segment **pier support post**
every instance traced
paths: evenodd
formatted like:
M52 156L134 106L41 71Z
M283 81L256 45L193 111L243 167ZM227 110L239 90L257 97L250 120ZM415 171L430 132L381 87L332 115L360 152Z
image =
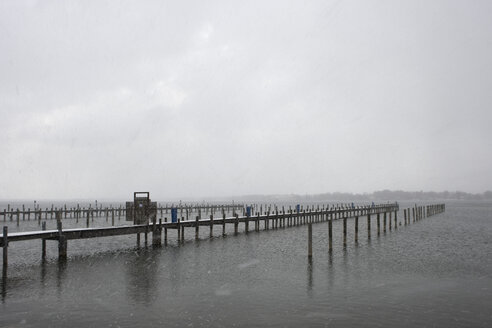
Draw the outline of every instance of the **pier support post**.
M370 240L371 236L371 216L369 213L367 216L367 229L368 237Z
M213 238L213 216L211 213L210 218L210 238Z
M312 258L312 223L308 223L308 258Z
M234 235L237 235L238 233L239 220L239 216L236 212L234 226Z
M379 237L380 234L380 213L377 213L376 217L377 219L377 233Z
M196 216L195 221L195 239L198 240L199 238L199 216Z
M178 218L177 221L177 238L178 244L180 243L181 239L181 219Z
M155 246L161 246L162 228L162 219L159 219L159 223L157 227L154 219L154 224L152 234L152 245Z
M389 218L389 231L392 231L392 212L390 212L392 211L388 212Z
M62 228L62 224L61 220L58 220L57 224L58 228L58 243L59 261L63 261L67 259L67 240L65 236L63 234Z
M355 233L354 240L357 245L358 242L358 225L359 217L357 216L355 216Z
M226 215L224 210L223 215L222 230L222 236L226 236Z
M386 233L386 212L384 212L383 217L383 232Z
M42 259L43 261L46 257L46 239L43 238L42 241ZM42 230L45 231L46 229L46 222L43 222L42 225Z
M8 226L4 226L3 229L3 236L2 240L3 248L3 272L5 275L8 264Z
M330 217L328 221L328 230L329 248L329 252L332 252L332 229L333 213L330 213Z
M166 226L164 229L164 245L167 246L168 242L168 230ZM164 220L165 223L167 223L167 217L165 217Z
M347 243L347 218L344 213L343 218L343 246L346 247Z

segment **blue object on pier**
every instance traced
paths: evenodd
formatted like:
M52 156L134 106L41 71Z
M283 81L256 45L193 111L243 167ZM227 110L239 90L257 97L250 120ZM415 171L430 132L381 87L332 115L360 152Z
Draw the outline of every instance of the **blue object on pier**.
M177 222L178 214L178 209L176 208L171 208L171 218L173 223L176 223Z
M246 209L246 214L249 218L251 215L251 206L247 206Z
M300 204L297 204L296 207L297 212L300 212Z
M351 205L353 210L355 207L353 202Z

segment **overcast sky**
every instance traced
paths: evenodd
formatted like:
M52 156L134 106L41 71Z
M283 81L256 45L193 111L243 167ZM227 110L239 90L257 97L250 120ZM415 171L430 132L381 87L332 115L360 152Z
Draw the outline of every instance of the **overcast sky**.
M0 198L132 198L132 191L150 191L153 199L195 198L226 195L342 192L366 192L387 189L483 192L492 188L492 1L107 1L0 1Z

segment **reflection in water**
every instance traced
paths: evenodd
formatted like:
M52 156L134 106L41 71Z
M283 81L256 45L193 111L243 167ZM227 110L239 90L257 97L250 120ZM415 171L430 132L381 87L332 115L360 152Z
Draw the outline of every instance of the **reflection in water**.
M134 256L126 263L128 276L127 287L128 296L137 304L151 305L157 294L159 257L157 256L159 252L156 250L143 248L145 249L137 249Z
M312 297L313 279L313 262L312 258L308 258L307 271L308 289L308 296Z
M2 276L1 289L1 293L2 303L4 303L5 302L7 285L7 268L6 266L2 268Z
M63 260L64 261L58 261L57 280L57 287L58 299L61 299L63 294L62 291L62 284L65 280L66 277L67 261Z

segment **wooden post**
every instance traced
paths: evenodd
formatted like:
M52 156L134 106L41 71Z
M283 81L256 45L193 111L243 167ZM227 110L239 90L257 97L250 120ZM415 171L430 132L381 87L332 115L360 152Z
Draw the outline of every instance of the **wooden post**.
M112 226L116 225L115 224L114 222L115 220L115 216L114 209L111 210L112 216Z
M377 213L376 217L377 219L377 233L379 237L380 234L380 213Z
M178 244L180 243L181 239L181 220L179 217L177 220L177 238Z
M195 221L195 239L198 240L199 238L199 216L196 216Z
M309 223L308 226L308 257L311 258L312 258L312 223Z
M332 229L333 213L330 213L330 217L328 223L328 228L329 246L329 252L333 251L332 250Z
M347 243L347 218L344 213L343 218L343 246L346 247Z
M43 261L46 257L46 239L43 238L42 241L42 259ZM45 231L46 229L46 222L43 222L42 225L42 230Z
M234 234L236 235L238 234L239 218L238 214L236 213L234 225Z
M386 233L386 212L384 212L383 217L383 232Z
M388 212L389 218L389 229L391 232L392 228L392 212Z
M397 228L397 212L395 209L394 214L394 219L395 231Z
M213 214L211 214L210 217L210 236L208 237L213 238Z
M358 242L358 221L359 217L357 216L355 216L355 237L354 237L356 245Z
M3 271L5 274L8 264L8 226L4 226L3 229Z
M164 229L164 243L166 247L168 243L168 232L167 225ZM165 217L164 220L165 223L167 223L167 217ZM166 208L166 212L167 214L167 210Z
M87 214L86 227L89 228L90 214L89 210L88 212L87 210Z
M367 216L367 229L368 237L370 240L371 236L371 216L369 213Z
M57 220L58 232L58 246L59 256L59 260L63 261L67 259L67 242L66 238L63 234L62 227L62 223L60 219Z
M224 210L223 212L223 216L222 231L222 235L225 236L226 234L226 215Z

